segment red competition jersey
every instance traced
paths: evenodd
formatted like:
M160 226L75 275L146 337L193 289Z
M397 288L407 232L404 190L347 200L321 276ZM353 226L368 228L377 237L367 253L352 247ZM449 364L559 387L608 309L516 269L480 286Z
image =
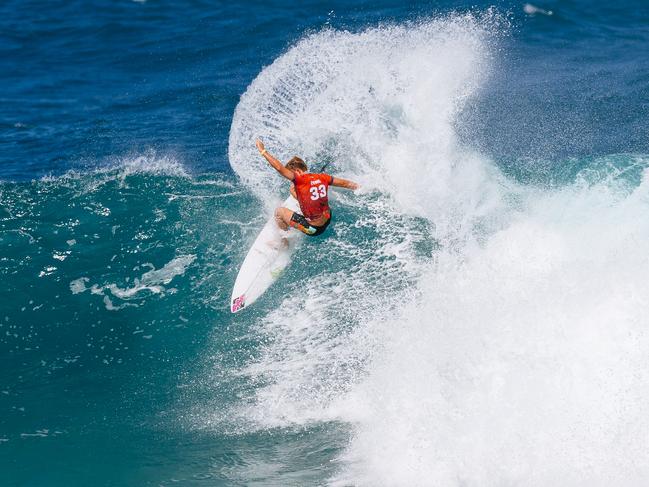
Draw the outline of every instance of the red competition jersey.
M294 172L294 183L297 197L303 216L310 220L316 219L323 215L330 213L328 202L328 187L333 181L333 176L324 173L316 174L306 173L299 175Z

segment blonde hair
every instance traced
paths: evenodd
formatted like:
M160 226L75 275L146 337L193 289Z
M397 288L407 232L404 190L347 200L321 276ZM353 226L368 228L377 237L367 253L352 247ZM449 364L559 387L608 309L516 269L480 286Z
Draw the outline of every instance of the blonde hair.
M301 170L305 173L308 169L306 163L302 159L297 156L293 156L286 164L285 167L288 169L293 170L297 169Z

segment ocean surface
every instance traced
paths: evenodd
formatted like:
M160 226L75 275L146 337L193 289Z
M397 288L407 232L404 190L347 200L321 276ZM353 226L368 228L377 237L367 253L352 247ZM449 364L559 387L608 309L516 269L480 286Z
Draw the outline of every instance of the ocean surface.
M0 3L0 486L286 486L583 487L649 485L649 5L644 1L551 0L491 2L308 1L293 2L6 0ZM282 160L294 155L361 184L359 192L333 192L334 221L323 237L304 240L287 271L256 304L233 316L228 309L231 289L245 254L275 205L287 194L287 186L260 158L253 144L257 136Z

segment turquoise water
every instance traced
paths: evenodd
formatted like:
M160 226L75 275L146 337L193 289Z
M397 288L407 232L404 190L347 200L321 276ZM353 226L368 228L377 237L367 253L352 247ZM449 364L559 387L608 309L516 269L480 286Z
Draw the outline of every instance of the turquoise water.
M261 376L237 377L253 358L269 353L263 346L275 339L253 324L276 309L304 310L303 300L286 298L300 289L300 278L315 279L303 271L321 258L327 244L327 275L342 278L348 265L362 265L377 246L367 239L381 238L381 230L371 229L341 240L336 236L346 230L331 231L328 244L320 240L300 252L284 279L242 317L229 314L228 302L236 271L262 220L252 197L233 177L206 176L188 177L179 166L164 162L158 172L141 172L141 164L150 164L149 158L119 168L26 183L5 183L2 194L5 254L1 276L7 285L3 290L3 370L18 369L3 384L3 400L6 411L2 437L4 450L2 460L13 466L12 481L39 484L93 483L99 475L109 485L217 479L247 481L302 470L300 482L326 478L327 470L320 465L343 447L349 430L344 424L286 426L278 432L263 426L264 419L246 415L238 408L254 403ZM35 474L30 466L17 461L24 457L42 457L43 473ZM391 257L372 266L375 273L396 265ZM350 207L337 210L338 221L353 221ZM359 255L344 255L350 242L362 249ZM329 296L335 282L318 285ZM115 472L115 464L126 466L123 472ZM332 339L343 330L331 329ZM303 459L305 449L315 457Z
M407 7L389 3L229 5L147 2L6 5L0 7L3 96L0 112L0 484L14 486L126 485L537 486L645 485L648 478L649 320L649 192L647 10L641 3L547 2L528 14L517 1L470 8L456 1ZM287 188L256 153L256 136L283 160L298 153L309 163L361 183L358 193L337 191L331 196L335 219L323 238L305 240L284 275L255 305L234 316L229 311L230 291L249 246Z

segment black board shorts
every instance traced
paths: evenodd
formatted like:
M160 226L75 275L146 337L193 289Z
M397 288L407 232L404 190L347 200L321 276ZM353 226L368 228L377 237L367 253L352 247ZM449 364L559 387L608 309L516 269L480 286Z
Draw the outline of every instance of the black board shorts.
M327 220L325 224L321 226L317 226L310 224L306 218L302 215L296 212L294 212L290 222L290 226L299 230L309 236L317 236L323 233L329 225L331 221L331 217Z

